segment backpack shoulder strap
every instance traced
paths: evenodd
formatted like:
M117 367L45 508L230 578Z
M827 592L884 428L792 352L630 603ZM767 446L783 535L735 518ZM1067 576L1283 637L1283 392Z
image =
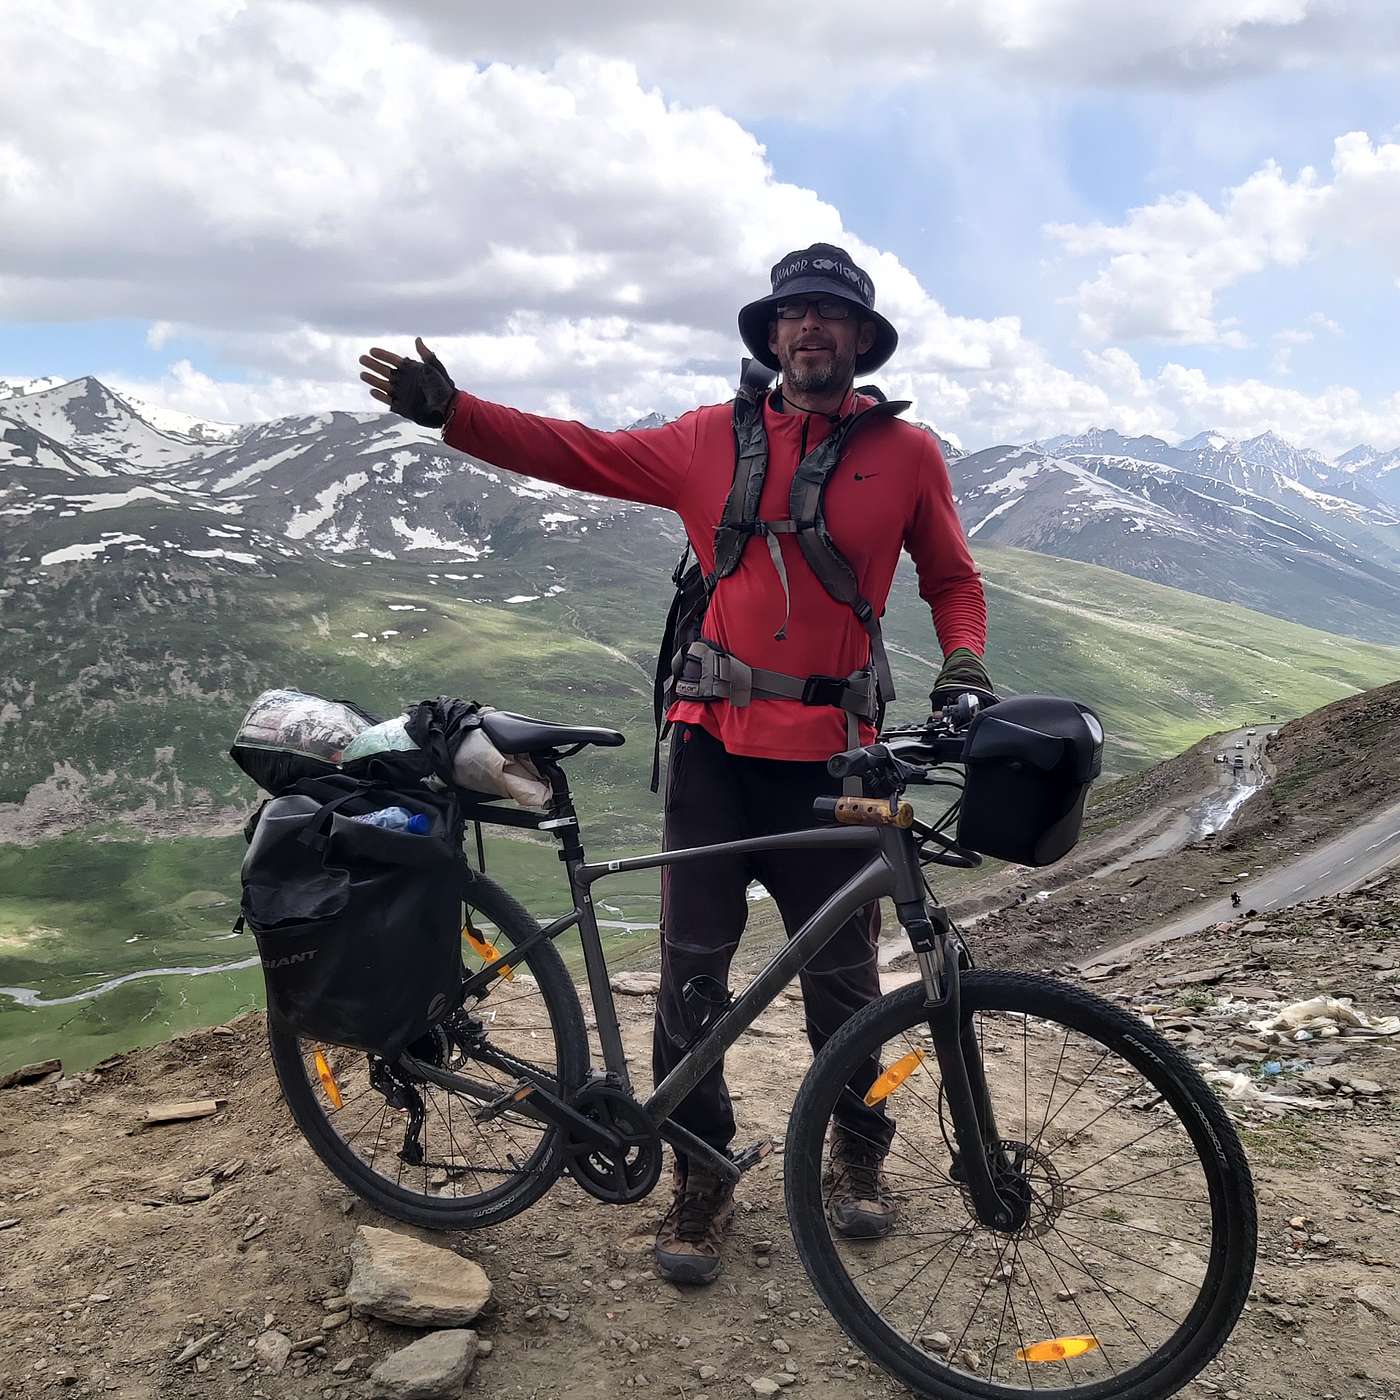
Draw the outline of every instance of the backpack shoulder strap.
M799 464L791 487L789 506L798 544L810 567L830 597L852 608L870 638L872 659L884 704L895 698L892 674L882 637L878 618L871 604L861 595L855 572L836 547L827 530L823 506L826 487L853 433L877 420L893 418L911 406L908 401L881 402L860 413L851 415Z
M735 470L729 494L715 536L715 566L710 582L726 577L736 569L755 522L768 464L768 445L763 418L763 403L775 374L755 360L746 358L742 364L739 390L734 400L732 421L735 444Z

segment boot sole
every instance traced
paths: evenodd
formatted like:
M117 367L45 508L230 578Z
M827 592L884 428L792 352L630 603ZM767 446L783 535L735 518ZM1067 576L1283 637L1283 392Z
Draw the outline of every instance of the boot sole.
M834 1230L843 1237L851 1239L876 1239L885 1237L893 1231L897 1222L894 1218L875 1218L860 1214L847 1218L840 1218L828 1212L828 1219Z
M670 1283L690 1285L706 1285L714 1282L721 1273L722 1263L720 1259L698 1259L691 1256L666 1256L658 1251L654 1256L654 1271L659 1278Z

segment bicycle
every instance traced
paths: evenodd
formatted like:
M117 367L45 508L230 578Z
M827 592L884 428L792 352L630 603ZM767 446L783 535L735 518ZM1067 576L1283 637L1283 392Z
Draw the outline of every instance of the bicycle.
M564 1172L602 1202L638 1202L657 1185L667 1142L735 1181L767 1154L765 1143L722 1155L669 1119L676 1106L854 911L889 896L915 955L920 979L857 1012L827 1043L806 1073L791 1110L784 1154L785 1201L799 1256L816 1292L845 1333L876 1363L922 1397L991 1400L1032 1391L1087 1400L1148 1400L1177 1392L1218 1352L1240 1315L1253 1275L1257 1227L1251 1176L1237 1136L1220 1103L1180 1053L1142 1021L1097 996L1044 975L974 969L969 948L923 877L925 865L976 866L981 858L946 834L957 801L933 824L916 819L903 794L914 785L953 787L972 705L965 699L922 728L887 731L879 743L835 756L828 766L835 777L861 776L866 796L818 798L811 830L590 863L562 762L589 744L619 745L622 734L491 713L482 722L499 749L531 755L554 792L545 815L468 801L470 819L549 832L557 840L574 907L543 927L496 883L463 861L464 940L471 953L462 1006L394 1062L308 1042L270 1023L271 1054L291 1113L321 1160L345 1184L384 1213L426 1228L475 1229L508 1219L539 1199ZM633 1093L591 891L605 877L731 852L852 848L870 857L735 997L695 988L693 1035L683 1060L644 1100ZM853 1095L885 1114L892 1131L883 1173L900 1212L895 1229L878 1238L849 1239L831 1228L823 1193L823 1147L838 1107ZM603 1063L593 1068L579 998L554 940L577 926Z

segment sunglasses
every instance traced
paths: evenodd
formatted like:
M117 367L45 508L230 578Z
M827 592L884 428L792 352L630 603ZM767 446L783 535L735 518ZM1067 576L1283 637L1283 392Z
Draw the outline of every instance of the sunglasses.
M818 317L824 320L842 320L850 317L854 309L849 302L834 298L825 298L778 302L775 308L775 313L778 319L796 320L801 319L807 314L808 308L814 306Z

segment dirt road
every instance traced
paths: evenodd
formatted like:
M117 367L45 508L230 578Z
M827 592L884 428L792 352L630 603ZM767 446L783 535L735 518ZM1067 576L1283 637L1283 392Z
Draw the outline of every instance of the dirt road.
M117 1059L104 1072L0 1094L0 1251L0 1395L15 1400L61 1395L144 1400L363 1400L370 1368L417 1335L408 1328L332 1311L348 1283L348 1248L359 1224L392 1225L347 1194L310 1153L279 1100L258 1015ZM1363 1091L1303 1084L1305 1046L1281 1052L1250 1037L1243 1024L1267 1007L1325 990L1352 993L1369 1012L1400 1010L1400 888L1270 917L1243 941L1236 932L1192 935L1094 979L1094 989L1147 1016L1197 1058L1235 1067L1270 1091L1261 1061L1280 1058L1287 1093L1316 1095L1319 1107L1272 1112L1236 1105L1260 1200L1260 1254L1251 1301L1227 1349L1184 1394L1194 1400L1392 1400L1400 1391L1400 1119L1400 1056L1391 1041L1332 1042L1328 1064L1340 1076L1344 1059ZM482 1264L493 1282L493 1302L475 1327L492 1344L465 1391L499 1400L616 1400L621 1392L686 1400L744 1400L779 1388L824 1400L866 1400L906 1394L854 1350L813 1296L787 1233L779 1154L745 1177L724 1278L713 1288L680 1294L652 1276L647 1253L662 1199L624 1208L602 1206L565 1181L516 1221L473 1234L431 1237ZM785 997L730 1054L741 1142L783 1133L793 1091L809 1059L799 1003ZM140 1132L134 1126L145 1103L208 1094L228 1099L216 1117ZM652 1011L649 997L621 998L628 1047L644 1065ZM302 1345L275 1374L254 1344L273 1330ZM1181 986L1179 972L1204 969L1217 981Z
M1242 914L1270 912L1350 889L1400 860L1400 802L1328 843L1253 879L1243 870L1237 888L1242 900L1239 909L1234 908L1228 896L1197 905L1189 914L1095 954L1093 961L1126 956L1173 940Z

